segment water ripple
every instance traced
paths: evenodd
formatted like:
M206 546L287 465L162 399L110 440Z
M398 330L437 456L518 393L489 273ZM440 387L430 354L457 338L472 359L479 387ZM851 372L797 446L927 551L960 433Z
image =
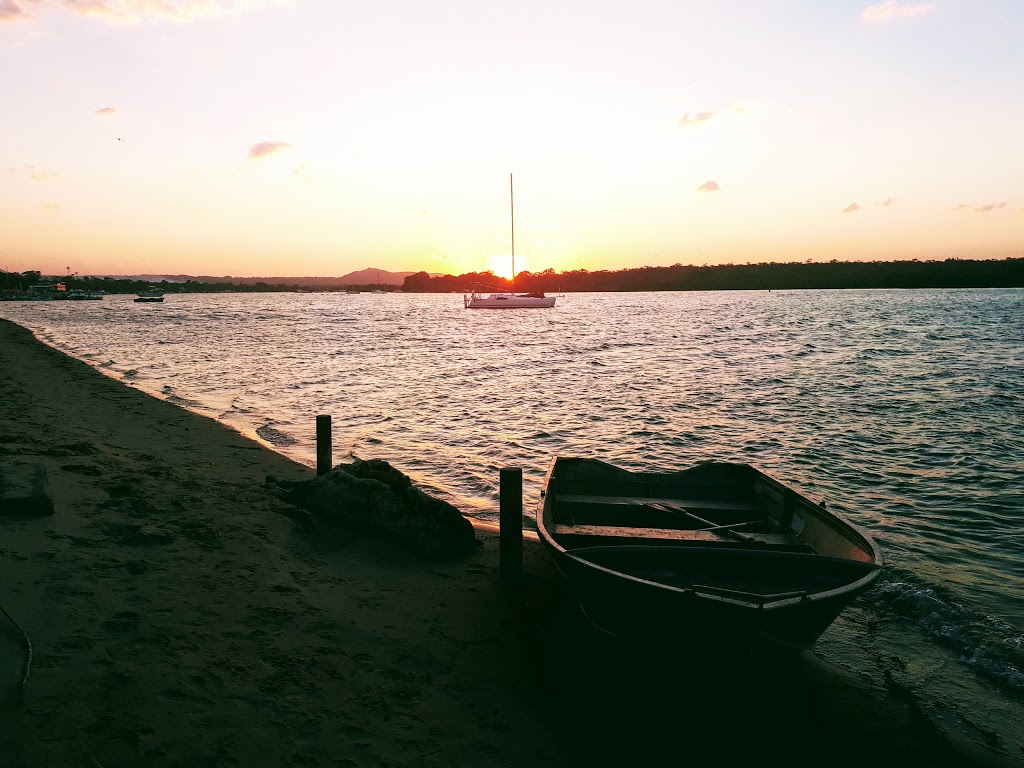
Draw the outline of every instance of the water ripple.
M384 457L473 516L496 519L497 471L506 465L523 467L526 508L531 509L552 454L588 454L631 468L679 467L710 458L749 462L841 510L877 536L889 562L898 562L922 590L942 585L981 613L1024 627L1019 595L1024 572L1024 303L1024 290L804 291L567 295L552 312L465 312L459 296L300 294L169 295L164 305L134 304L129 297L109 296L102 302L3 303L0 314L34 329L48 342L159 397L208 413L310 466L315 460L315 415L333 414L335 459Z

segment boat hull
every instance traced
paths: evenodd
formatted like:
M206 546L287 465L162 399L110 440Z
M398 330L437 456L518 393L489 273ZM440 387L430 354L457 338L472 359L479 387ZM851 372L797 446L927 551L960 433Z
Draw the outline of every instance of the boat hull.
M678 473L631 473L600 462L563 457L552 462L537 513L538 532L556 561L562 593L598 630L621 638L697 646L730 651L766 646L793 651L811 648L850 602L872 586L879 574L882 556L872 540L859 529L747 465L711 463Z
M792 553L640 545L632 547L595 548L574 554L558 553L556 563L562 578L561 588L594 627L603 632L624 639L665 639L673 644L708 647L736 651L764 645L791 650L810 649L855 596L869 588L878 569L862 562L835 560L826 573L815 557ZM724 574L729 582L746 580L775 585L766 599L751 599L714 586ZM675 587L655 579L671 579L684 586ZM827 586L817 590L807 588L812 581ZM652 578L640 578L646 571Z
M465 297L465 307L475 309L504 309L527 308L550 308L555 306L556 296L528 296L495 294L487 296L474 294Z

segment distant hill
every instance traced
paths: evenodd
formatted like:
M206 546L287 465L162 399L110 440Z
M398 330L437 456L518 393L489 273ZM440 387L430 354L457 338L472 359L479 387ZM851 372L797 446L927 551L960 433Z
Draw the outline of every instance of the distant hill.
M135 275L94 275L98 277L107 277L156 283L166 281L172 283L183 283L189 281L208 283L256 284L261 282L271 285L296 285L302 287L318 287L322 288L340 286L381 285L391 285L401 287L408 276L416 273L412 271L392 272L383 269L367 268L337 277L311 276L296 277L292 276L242 277L227 276L149 274Z

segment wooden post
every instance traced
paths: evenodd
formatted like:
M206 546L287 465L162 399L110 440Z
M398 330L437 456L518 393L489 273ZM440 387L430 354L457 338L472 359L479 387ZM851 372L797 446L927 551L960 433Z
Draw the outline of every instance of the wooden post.
M330 415L317 415L316 420L316 476L327 474L332 468L332 428Z
M511 583L519 582L522 570L522 470L518 468L502 468L500 472L499 507L499 532L500 576L503 581Z

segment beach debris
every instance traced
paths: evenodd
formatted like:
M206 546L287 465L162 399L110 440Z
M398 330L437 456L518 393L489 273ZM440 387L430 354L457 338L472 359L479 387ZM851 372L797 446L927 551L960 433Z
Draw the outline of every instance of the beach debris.
M414 485L411 479L382 459L356 460L350 464L338 464L330 472L306 481L267 480L280 488L285 500L309 512L318 524L343 527L352 531L399 542L425 558L444 558L471 552L477 543L473 526L453 505L428 495Z
M46 469L42 464L9 462L0 465L0 514L14 516L40 516L51 515L54 511L53 502L48 492L48 483Z

